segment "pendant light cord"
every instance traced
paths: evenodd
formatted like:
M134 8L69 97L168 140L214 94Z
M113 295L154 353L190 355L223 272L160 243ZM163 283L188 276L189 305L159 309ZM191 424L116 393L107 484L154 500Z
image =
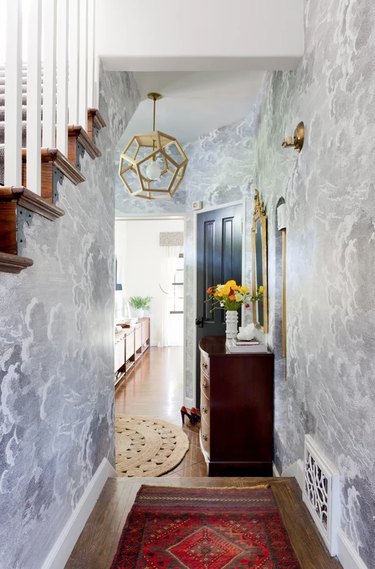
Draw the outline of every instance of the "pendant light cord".
M153 100L153 132L155 132L156 116L156 98L154 95ZM155 149L155 142L156 142L153 138L153 152ZM154 155L153 157L153 161L156 161L156 157Z
M154 96L153 101L153 131L155 131L156 115L156 99Z

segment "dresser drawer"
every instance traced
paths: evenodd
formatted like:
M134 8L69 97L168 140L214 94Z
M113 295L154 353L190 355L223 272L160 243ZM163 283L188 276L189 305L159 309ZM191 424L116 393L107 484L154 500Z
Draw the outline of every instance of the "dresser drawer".
M205 375L209 376L210 370L210 359L205 352L201 352L200 363L201 361L201 370Z
M207 454L209 459L210 455L210 430L208 422L207 424L205 418L202 417L201 422L201 428L200 432L201 444L203 449Z
M201 415L209 427L210 423L210 404L209 400L203 391L202 390L201 397L201 405L200 412L201 410Z
M209 376L205 375L202 371L201 376L201 390L202 396L205 395L208 399L210 396L210 381Z

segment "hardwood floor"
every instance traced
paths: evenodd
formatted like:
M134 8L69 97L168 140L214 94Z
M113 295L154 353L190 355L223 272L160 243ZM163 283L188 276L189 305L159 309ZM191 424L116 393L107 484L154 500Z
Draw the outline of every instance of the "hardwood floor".
M182 404L183 390L183 355L182 348L178 347L159 348L151 347L135 365L129 376L119 383L115 395L115 410L117 414L149 416L166 420L176 424L181 424L180 413L180 408Z
M128 378L119 383L115 395L115 411L116 415L135 416L143 416L163 419L181 427L181 418L180 411L183 395L183 355L182 348L175 347L167 348L150 348L136 365ZM192 427L187 419L183 428L189 439L190 446L188 451L180 464L163 476L170 477L183 477L206 476L208 471L199 444L199 430L197 426Z
M203 487L236 486L241 487L268 481L272 486L281 514L302 569L342 569L338 561L329 556L301 499L301 492L295 480L290 478L206 478L206 468L198 442L198 429L185 426L184 430L189 436L191 447L183 460L172 472L157 478L120 478L108 480L96 505L64 569L109 569L128 513L141 484L148 484L168 486L198 486ZM128 415L140 415L161 418L176 424L181 424L180 413L182 394L182 355L179 348L156 349L152 348L139 362L130 376L116 389L115 404L116 413Z

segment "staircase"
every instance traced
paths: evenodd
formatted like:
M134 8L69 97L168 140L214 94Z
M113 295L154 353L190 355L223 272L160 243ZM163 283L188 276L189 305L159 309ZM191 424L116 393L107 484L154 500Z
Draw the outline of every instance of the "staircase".
M16 154L18 164L22 171L21 182L9 186L9 174L6 179L6 143L11 144L13 155L14 141L6 141L6 122L7 82L6 69L10 70L12 85L14 89L14 67L0 66L0 272L17 273L33 264L33 260L19 254L23 246L22 237L22 225L26 219L32 222L31 213L41 216L49 222L57 220L64 215L64 211L57 205L60 185L65 177L75 186L86 180L82 168L82 158L86 153L92 160L100 157L101 153L96 144L96 137L101 128L106 126L97 108L87 108L87 99L83 101L85 112L80 112L80 116L86 116L85 125L65 124L66 142L64 151L56 147L40 148L40 188L34 188L34 192L27 188L28 162L27 138L28 134L28 98L35 88L28 76L28 63L21 63L19 59L16 72L22 83L22 91L16 104L21 107L20 122L11 126L11 130L21 134L21 147ZM52 109L52 122L55 126L53 139L57 141L57 124L61 105L68 107L68 86L64 95L56 98L57 87L56 62L55 62L53 78L48 84L48 92L43 93L47 83L41 79L41 85L35 90L41 89L41 103L35 115L38 119L36 123L43 137L44 94L47 99L51 88L53 91L52 101L57 99L56 107ZM66 40L68 36L73 42L79 38L80 30L85 24L84 14L79 11L75 14L76 20L73 25L77 37L69 36L69 24L73 16L66 12L53 15L61 17L63 21L57 21L57 35L59 35L59 25L65 30ZM21 15L30 26L30 14L26 17L22 12L22 5L17 0L13 3L7 0L7 8L11 18L7 23L7 32L12 38L20 32L15 23L17 19L12 12L19 10ZM84 61L87 66L88 53L72 49L78 76L79 72L79 61ZM68 59L68 46L66 46L65 61L56 51L56 61L66 70L71 63ZM72 80L73 93L78 115L79 85ZM40 45L36 45L41 66L47 74L48 66L41 63ZM14 60L13 46L10 51L12 63ZM47 10L54 10L52 0ZM14 38L14 49L17 50L17 38ZM32 29L33 35L39 31ZM30 58L31 64L36 61ZM50 40L56 42L56 37ZM42 20L40 13L39 24ZM8 184L4 185L7 178Z

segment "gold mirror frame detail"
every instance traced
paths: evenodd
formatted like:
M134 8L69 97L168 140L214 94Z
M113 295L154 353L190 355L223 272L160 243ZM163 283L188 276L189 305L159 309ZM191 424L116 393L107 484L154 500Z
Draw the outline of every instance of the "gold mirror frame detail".
M260 200L259 191L255 189L252 229L252 294L255 295L259 286L263 285L263 296L262 300L253 302L253 321L256 327L262 329L266 334L268 331L268 294L267 271L267 216L266 216L263 202Z

